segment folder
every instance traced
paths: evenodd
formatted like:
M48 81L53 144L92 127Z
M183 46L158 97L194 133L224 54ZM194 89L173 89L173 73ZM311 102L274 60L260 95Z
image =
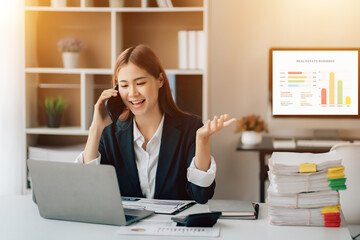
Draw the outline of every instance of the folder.
M221 218L235 219L252 220L257 219L258 215L259 208L258 204L255 204L249 201L233 200L209 200L208 204L209 206L209 210L212 212L222 212L222 214Z

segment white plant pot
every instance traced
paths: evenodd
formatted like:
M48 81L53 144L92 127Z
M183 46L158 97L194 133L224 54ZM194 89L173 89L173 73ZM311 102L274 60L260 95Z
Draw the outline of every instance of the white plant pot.
M119 8L124 7L124 0L109 0L109 6L112 8Z
M64 68L77 68L78 64L79 56L79 52L63 52L62 55L63 62Z
M255 145L261 143L262 139L262 134L260 132L252 131L246 131L242 133L241 140L243 145Z
M51 6L54 7L66 7L66 0L51 0Z

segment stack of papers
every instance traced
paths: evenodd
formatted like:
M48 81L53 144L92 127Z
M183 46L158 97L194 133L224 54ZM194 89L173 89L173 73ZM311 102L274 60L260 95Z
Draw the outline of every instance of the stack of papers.
M297 193L301 192L320 191L326 191L331 190L327 176L327 170L323 170L323 171L311 173L306 173L282 174L282 175L269 171L268 174L269 179L272 184L273 191L281 193Z
M346 179L343 172L345 168L341 165L342 159L336 154L336 150L330 152L321 154L303 153L295 153L277 152L272 155L269 161L269 167L270 171L268 172L270 183L268 190L267 204L269 205L269 219L271 224L280 225L301 225L316 226L339 227L341 222L339 210L340 206L340 200L338 190L342 190L346 189Z
M269 206L268 211L270 224L277 225L285 225L318 226L324 226L325 222L323 217L321 214L321 208L311 208L295 209L279 207L273 207Z
M83 150L84 150L85 146L84 144L78 144L80 145L58 146L30 146L28 149L28 153L29 159L36 160L48 161L65 162L74 162L75 160Z
M270 206L268 209L269 216L269 220L270 224L279 225L291 225L314 226L339 227L341 223L340 213L339 211L340 205L336 206L327 207L319 208L297 208L297 209L278 207L274 207Z
M331 191L333 190L325 191L308 192L294 193L279 193L272 189L272 186L269 186L268 193L267 204L271 206L277 207L296 208L319 208L325 206L333 206L338 205L340 200L338 191Z

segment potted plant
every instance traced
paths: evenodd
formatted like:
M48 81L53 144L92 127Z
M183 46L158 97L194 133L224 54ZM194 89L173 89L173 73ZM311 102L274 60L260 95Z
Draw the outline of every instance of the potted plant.
M245 116L239 120L238 121L234 132L237 133L241 132L242 133L241 138L242 143L245 145L255 145L261 143L262 139L262 133L263 131L267 132L268 131L264 121L262 120L260 116L256 115L247 115L249 116Z
M57 45L60 52L62 52L62 56L63 62L65 68L75 68L78 66L79 54L81 50L85 47L85 45L83 41L73 36L72 36L65 38L58 41Z
M47 117L47 124L49 128L58 128L60 125L62 113L66 108L67 106L67 100L63 98L60 95L54 98L45 98L45 109Z

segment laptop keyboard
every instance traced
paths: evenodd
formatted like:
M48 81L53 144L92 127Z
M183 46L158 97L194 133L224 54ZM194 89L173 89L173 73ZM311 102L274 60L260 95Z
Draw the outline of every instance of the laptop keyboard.
M138 216L129 215L125 215L125 217L127 222L132 220Z

